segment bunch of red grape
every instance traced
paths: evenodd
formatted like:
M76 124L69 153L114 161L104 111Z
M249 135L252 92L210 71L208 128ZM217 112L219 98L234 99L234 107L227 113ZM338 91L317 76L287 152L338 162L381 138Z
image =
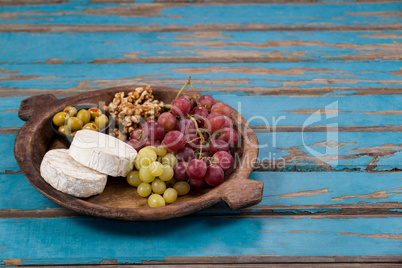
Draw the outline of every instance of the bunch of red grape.
M143 124L142 128L134 130L131 134L131 139L127 142L138 151L145 146L162 146L166 148L168 152L175 155L177 159L177 163L174 167L174 179L177 181L188 181L192 189L196 190L200 190L208 186L216 186L222 183L224 179L224 172L232 168L234 164L234 160L229 150L238 144L238 133L234 130L232 120L230 119L231 109L228 105L220 102L216 103L214 99L209 95L204 95L198 98L185 95L177 98L171 103L169 112L165 112L160 115L157 122L153 121L148 121Z

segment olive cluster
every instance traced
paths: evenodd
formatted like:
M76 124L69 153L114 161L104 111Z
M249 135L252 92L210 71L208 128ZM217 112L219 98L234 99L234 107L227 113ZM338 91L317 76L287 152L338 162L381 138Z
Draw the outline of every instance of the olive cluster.
M109 121L108 117L104 114L102 112L98 107L94 107L89 109L81 109L78 111L74 106L67 106L63 111L56 114L53 118L53 124L58 127L58 132L68 135L75 135L76 131L84 129L96 131L102 130L108 123Z

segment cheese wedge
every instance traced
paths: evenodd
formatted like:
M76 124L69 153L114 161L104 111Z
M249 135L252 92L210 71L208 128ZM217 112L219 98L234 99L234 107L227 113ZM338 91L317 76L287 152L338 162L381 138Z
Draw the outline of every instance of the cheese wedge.
M107 175L91 169L75 161L69 154L69 150L65 149L55 149L47 152L42 160L40 168L41 175L47 183L48 183L54 188L64 193L78 197L83 198L102 193L105 187L107 180Z
M126 143L112 136L89 130L80 130L75 135L69 150L70 156L78 162L97 171L114 177L121 176L126 176L133 168L134 164L134 160L137 154L136 150Z

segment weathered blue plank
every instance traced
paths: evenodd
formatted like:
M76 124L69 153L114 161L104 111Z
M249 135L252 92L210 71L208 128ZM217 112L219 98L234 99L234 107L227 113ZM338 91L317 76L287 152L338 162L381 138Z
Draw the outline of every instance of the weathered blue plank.
M0 33L0 58L2 62L23 64L30 63L53 63L57 62L70 63L111 62L137 60L150 58L161 61L174 57L202 60L228 59L232 61L251 59L263 61L284 61L288 60L297 61L311 60L318 61L336 59L342 60L355 59L367 60L369 59L398 60L400 56L400 38L402 31L363 32L257 32L243 31L245 32L224 32L218 33L205 32L197 33L149 33L51 33Z
M402 203L402 173L380 173L338 172L334 173L322 172L307 173L299 172L253 172L249 178L260 181L264 183L263 199L258 205L258 210L251 209L250 213L259 212L261 208L270 209L278 209L278 206L286 208L287 206L295 212L308 211L312 213L327 211L333 209L333 206L341 205L339 209L343 207L349 208L363 204L371 204L380 207L387 204L393 204ZM0 210L8 209L19 210L44 210L48 208L55 208L60 206L40 194L26 179L23 174L2 174L0 177ZM314 205L320 205L320 209L302 208L304 207ZM227 213L227 211L214 211L214 214ZM209 213L204 211L199 213L202 215ZM20 198L22 192L25 198ZM299 208L294 209L295 205Z
M86 218L19 219L0 219L0 231L3 265L10 259L19 259L25 265L66 264L98 264L103 260L115 259L117 263L140 263L144 261L174 261L173 257L191 258L196 257L222 257L256 255L291 256L340 256L399 255L402 250L400 239L401 235L399 226L402 221L398 218L319 219L306 218L302 219L294 219L290 217L266 218L221 219L204 217L196 218L175 219L163 222L127 222Z
M226 103L240 112L241 114L248 122L252 126L266 125L271 127L276 126L348 126L352 125L357 126L375 126L400 125L402 116L398 115L402 109L402 95L360 96L334 97L336 96L320 97L294 97L272 96L245 95L231 93L219 92L209 92L214 98Z
M402 169L402 133L398 132L387 132L383 133L373 132L303 132L282 132L280 133L257 133L259 144L259 161L269 160L266 164L266 169L278 169L282 171L290 170L305 171L332 170L389 171L395 169Z
M325 172L304 173L296 172L254 172L251 176L252 179L257 179L264 182L263 201L258 205L269 206L281 205L286 206L309 205L369 204L389 202L401 203L402 186L402 173L391 173L387 174L383 173L374 174L376 173L342 172L331 173Z
M0 135L0 153L2 161L1 160L0 167L0 174L4 173L8 170L16 172L20 170L18 165L14 157L14 144L16 136L17 135Z
M6 209L29 210L43 210L47 208L53 208L60 206L51 201L38 192L28 181L23 174L0 174L0 209Z
M67 89L92 89L140 83L149 83L153 85L174 86L178 87L184 84L189 75L192 75L194 85L198 88L218 90L223 87L229 87L233 90L259 92L260 88L295 88L306 89L330 87L334 90L344 88L357 89L365 87L399 88L402 80L399 61L386 61L379 64L372 64L372 62L295 62L259 63L194 63L120 64L68 64L34 65L30 64L22 65L0 65L4 71L0 75L0 87L19 90L28 89L46 90L53 89ZM5 72L15 72L10 74Z
M257 161L263 161L257 165L259 170L300 171L347 170L372 171L390 171L395 169L399 170L402 169L402 134L399 132L386 132L382 133L376 132L303 132L286 132L270 133L256 132L259 142L259 153ZM0 173L4 173L6 170L18 172L19 168L14 158L13 146L16 135L0 135L0 144L1 154L4 160L0 164Z
M127 4L83 4L75 2L61 4L30 6L15 6L3 7L0 14L0 23L48 24L81 25L99 24L108 25L151 25L159 27L168 26L190 26L202 23L217 24L234 24L241 28L245 26L254 24L285 27L290 26L358 26L362 25L366 26L382 24L401 23L396 11L401 7L399 2L391 3L341 4L337 3L293 5L287 4L283 5L279 4L264 5L260 4L251 4L215 5L212 9L210 5L200 4L184 5L160 4L143 5Z
M307 127L318 126L337 126L341 127L348 126L400 126L402 118L402 95L354 96L336 96L304 97L272 96L246 95L239 92L203 92L203 94L211 94L214 98L224 102L236 109L246 119L250 126L254 127L259 126L269 126L271 130L277 126L303 126ZM4 107L0 108L0 125L2 128L11 127L20 127L25 123L18 118L17 112L20 102L26 97L16 97L14 98L1 98L0 104L4 103Z

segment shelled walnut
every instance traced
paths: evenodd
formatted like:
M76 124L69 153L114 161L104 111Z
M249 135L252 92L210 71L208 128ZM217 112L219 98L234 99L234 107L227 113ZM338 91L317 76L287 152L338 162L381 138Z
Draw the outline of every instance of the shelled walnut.
M124 141L132 131L140 126L141 117L147 120L157 119L163 110L164 104L162 101L154 100L151 87L149 85L145 87L138 87L136 88L125 96L125 92L120 92L116 93L114 99L109 105L103 108L110 113L114 120L116 125L114 130L109 134Z

